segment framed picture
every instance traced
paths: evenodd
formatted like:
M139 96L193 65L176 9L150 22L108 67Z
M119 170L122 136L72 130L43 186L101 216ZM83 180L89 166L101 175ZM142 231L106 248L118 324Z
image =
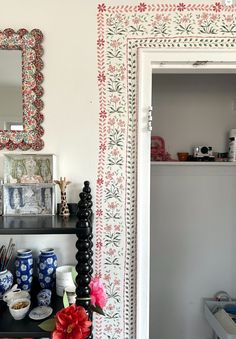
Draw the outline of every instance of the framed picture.
M55 207L55 203L54 199L55 193L55 185L51 184L28 184L23 185L17 184L13 185L7 184L3 186L4 215L54 215Z
M4 154L4 183L11 184L35 184L50 183L52 184L56 177L55 170L55 155L51 154Z

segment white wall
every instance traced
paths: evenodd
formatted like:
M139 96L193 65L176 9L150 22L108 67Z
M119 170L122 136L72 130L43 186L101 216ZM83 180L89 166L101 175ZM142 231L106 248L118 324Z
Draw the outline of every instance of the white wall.
M44 65L43 73L45 78L43 85L45 92L43 96L45 120L43 124L45 131L44 140L45 146L42 152L57 154L57 168L58 176L66 176L72 183L68 188L68 202L77 202L82 185L84 180L90 180L94 196L96 179L98 140L98 103L96 45L96 25L97 1L74 0L70 1L59 0L43 0L39 2L33 2L29 0L24 0L20 2L14 0L8 2L0 0L2 11L6 14L1 17L0 30L10 27L16 30L23 28L30 30L34 28L40 28L44 35L43 47L45 52L43 57ZM75 262L74 236L41 236L37 238L30 236L19 236L14 237L17 247L28 246L37 250L49 245L54 246L59 256L59 263L66 263ZM3 169L0 165L0 178L3 174ZM1 237L1 241L7 241L8 237ZM6 151L0 151L2 155Z
M235 243L236 235L235 223L236 217L235 203L236 197L236 167L209 167L200 166L196 167L158 166L153 165L152 169L151 184L151 298L150 339L212 339L211 332L203 316L202 297L212 297L218 290L225 290L235 297L236 289Z
M235 280L236 276L234 240L236 233L235 227L236 213L234 205L236 198L236 167L182 166L161 166L152 165L151 180L151 296L150 339L212 339L212 333L203 316L202 297L212 297L218 290L225 290L230 294L234 296L236 292ZM166 75L154 75L153 88L153 135L161 135L166 141L168 149L175 159L177 151L186 151L191 152L192 145L205 144L213 146L215 151L224 152L227 148L227 132L236 125L236 114L233 107L235 96L236 75Z
M212 146L214 151L219 152L226 152L228 144L227 141L229 130L236 127L236 97L235 93L236 83L236 74L155 74L153 77L153 114L154 118L152 135L158 135L163 137L166 142L167 149L174 159L177 159L176 152L188 152L192 155L192 147L195 145L207 145Z

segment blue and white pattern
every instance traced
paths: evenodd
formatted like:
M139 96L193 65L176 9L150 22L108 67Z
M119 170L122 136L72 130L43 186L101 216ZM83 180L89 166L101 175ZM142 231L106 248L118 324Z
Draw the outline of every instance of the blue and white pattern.
M51 294L52 294L51 290L47 289L44 289L40 291L37 296L38 304L40 306L49 306L51 302Z
M13 276L11 272L7 270L0 272L0 299L2 299L4 293L12 287L13 283Z
M38 276L40 287L43 289L53 289L53 288L55 284L56 275L57 261L57 257L54 252L54 249L50 248L46 249L44 249L39 252L41 252L38 259L38 266L37 264L38 270Z
M16 279L18 286L20 289L30 291L33 279L33 262L32 251L28 249L22 249L17 251L17 254L15 262L16 270L16 275L17 279Z

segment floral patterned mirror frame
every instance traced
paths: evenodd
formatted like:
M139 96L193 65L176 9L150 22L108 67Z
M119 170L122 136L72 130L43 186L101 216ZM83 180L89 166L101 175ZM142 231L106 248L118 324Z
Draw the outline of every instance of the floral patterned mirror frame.
M43 62L41 58L43 54L43 49L41 45L43 39L43 35L41 31L37 29L34 29L30 32L25 29L21 29L16 32L12 29L8 28L3 31L0 31L0 49L9 50L22 50L22 93L23 115L23 131L18 131L0 130L0 149L14 150L18 148L23 151L31 149L38 151L42 149L45 144L41 138L44 134L44 130L41 125L44 117L41 111L43 108L43 102L41 98L43 94L43 89L41 85L43 81L43 76L41 72L43 67Z

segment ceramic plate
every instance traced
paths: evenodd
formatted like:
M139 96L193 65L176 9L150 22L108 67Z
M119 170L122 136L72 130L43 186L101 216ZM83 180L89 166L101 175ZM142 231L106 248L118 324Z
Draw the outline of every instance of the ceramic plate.
M51 307L43 306L39 306L31 310L30 314L29 312L29 317L34 320L41 320L46 318L50 316L53 310Z

